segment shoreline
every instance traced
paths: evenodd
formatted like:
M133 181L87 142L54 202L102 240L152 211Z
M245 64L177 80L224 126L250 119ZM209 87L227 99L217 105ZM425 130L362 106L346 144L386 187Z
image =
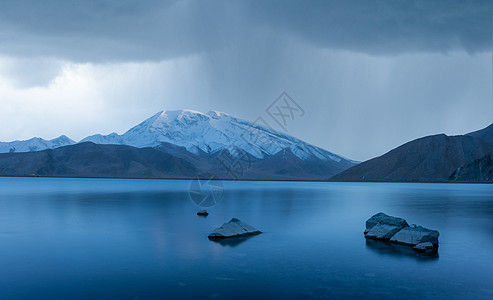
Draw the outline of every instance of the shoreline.
M72 179L119 179L124 180L128 179L137 180L182 180L187 181L196 180L229 181L242 181L263 182L261 181L270 182L315 182L338 183L426 183L459 184L493 184L493 182L468 182L462 181L458 182L452 181L343 181L329 180L289 179L242 179L220 178L198 178L175 178L171 177L167 178L157 178L135 177L113 177L91 176L50 176L6 175L0 175L0 178L49 178Z

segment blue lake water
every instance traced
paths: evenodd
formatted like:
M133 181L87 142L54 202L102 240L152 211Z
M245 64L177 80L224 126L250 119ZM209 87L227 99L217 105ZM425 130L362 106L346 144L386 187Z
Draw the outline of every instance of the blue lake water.
M224 190L220 203L209 209L209 217L200 217L195 214L199 209L189 198L190 181L150 180L12 178L0 178L0 299L249 299L253 298L308 299L340 298L479 299L493 299L493 185L445 184L265 182L223 182ZM440 245L437 257L421 256L400 247L391 247L383 243L366 243L363 234L366 219L380 211L405 218L409 222L440 230ZM235 216L265 232L251 238L224 243L209 241L206 235Z

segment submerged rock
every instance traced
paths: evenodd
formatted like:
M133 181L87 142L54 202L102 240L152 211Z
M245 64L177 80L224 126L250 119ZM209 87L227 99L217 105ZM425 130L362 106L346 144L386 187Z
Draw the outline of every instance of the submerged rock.
M392 237L399 231L405 227L409 226L405 220L401 218L389 216L383 213L376 214L366 221L366 228L364 233L366 238L384 240L388 240Z
M243 222L236 218L232 218L228 223L224 223L221 227L215 229L208 237L208 238L212 240L228 238L248 236L249 235L254 235L262 233L257 229Z
M197 215L202 216L207 216L208 214L207 210L202 210L198 212L197 211Z
M432 250L423 250L415 249L411 247L394 243L385 242L380 240L366 239L366 247L371 250L383 255L398 256L408 256L413 257L418 260L433 260L438 258L438 253L432 246Z
M430 242L433 246L437 246L438 242L439 232L435 230L428 229L421 226L418 226L414 228L408 227L404 228L395 234L390 240L390 242L411 246L415 246L422 243Z
M413 247L414 251L419 252L430 253L434 251L435 247L431 242L426 242L424 243L420 243Z

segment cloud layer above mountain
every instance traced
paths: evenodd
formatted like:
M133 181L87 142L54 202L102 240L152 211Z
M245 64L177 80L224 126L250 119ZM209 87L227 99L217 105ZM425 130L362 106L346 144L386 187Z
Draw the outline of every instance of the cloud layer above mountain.
M380 154L404 141L426 134L442 132L456 134L474 130L492 121L491 87L492 1L310 1L162 1L48 1L1 1L0 7L0 98L3 108L0 112L0 140L22 139L36 135L50 139L64 133L76 139L98 132L123 131L162 109L220 110L252 120L265 113L264 109L283 91L287 91L306 111L306 117L292 122L288 133L354 159L364 159Z
M73 1L48 0L44 1L3 1L0 5L1 41L0 50L4 53L15 55L40 55L53 56L74 61L95 61L160 60L223 49L233 44L245 41L254 42L258 36L291 37L322 48L341 49L382 55L421 51L434 51L443 52L460 49L470 52L487 51L491 48L491 1L452 1L448 0L386 1L346 1L287 1L281 0L259 1L129 1Z

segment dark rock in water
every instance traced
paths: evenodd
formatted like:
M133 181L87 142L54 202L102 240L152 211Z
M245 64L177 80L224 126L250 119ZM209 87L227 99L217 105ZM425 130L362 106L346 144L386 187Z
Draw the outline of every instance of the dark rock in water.
M439 232L435 230L428 229L421 226L417 226L416 228L407 227L402 229L393 236L390 240L390 242L411 246L415 246L422 243L430 242L432 245L437 246L438 242Z
M369 239L386 240L390 240L395 234L403 228L403 227L394 226L383 224L378 224L373 227L366 233L365 237Z
M420 243L413 247L414 251L418 252L429 253L430 253L434 251L435 247L431 242L426 242L424 243Z
M228 223L224 223L221 227L215 229L208 237L209 239L214 240L227 238L240 237L244 237L244 236L260 234L262 232L257 229L233 217Z
M202 210L198 212L197 211L197 215L202 216L208 216L208 214L207 210Z
M435 230L431 230L423 227L414 225L409 226L405 219L389 216L383 213L378 213L366 221L365 238L379 240L388 241L392 243L415 247L414 251L426 253L435 252L438 248L438 242L439 232Z
M409 226L405 220L401 218L389 216L381 212L376 214L366 221L365 238L377 239L388 240L395 234L400 230L405 227Z

